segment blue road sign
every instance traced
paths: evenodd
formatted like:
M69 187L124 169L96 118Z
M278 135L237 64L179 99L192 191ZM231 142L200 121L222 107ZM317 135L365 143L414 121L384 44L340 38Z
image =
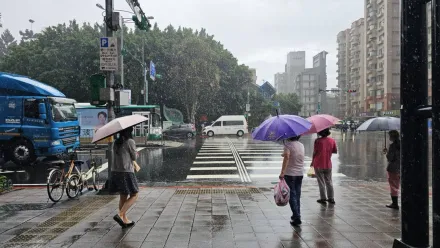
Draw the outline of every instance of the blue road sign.
M100 47L103 48L107 48L109 46L108 37L102 37L104 38L100 38Z
M155 80L156 74L155 65L151 60L150 62L150 71L149 69L150 73L150 78L153 80Z
M273 102L274 107L279 107L280 105L280 103L276 101Z

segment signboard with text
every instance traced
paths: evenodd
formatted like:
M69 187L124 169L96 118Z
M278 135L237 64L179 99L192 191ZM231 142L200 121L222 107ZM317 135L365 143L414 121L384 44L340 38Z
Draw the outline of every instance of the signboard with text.
M119 57L118 46L117 37L101 37L100 40L100 69L103 71L117 71L119 66Z

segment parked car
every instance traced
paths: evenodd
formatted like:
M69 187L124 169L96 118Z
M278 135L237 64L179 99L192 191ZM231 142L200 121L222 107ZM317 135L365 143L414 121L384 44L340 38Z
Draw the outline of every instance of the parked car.
M243 135L248 133L248 126L247 121L244 116L240 115L225 115L217 119L211 126L206 126L203 130L203 134L211 137L215 135L236 135L241 138Z
M163 136L166 137L179 137L179 138L183 137L188 138L192 138L196 136L196 129L194 124L188 124L182 123L184 124L177 125L173 125L163 131Z

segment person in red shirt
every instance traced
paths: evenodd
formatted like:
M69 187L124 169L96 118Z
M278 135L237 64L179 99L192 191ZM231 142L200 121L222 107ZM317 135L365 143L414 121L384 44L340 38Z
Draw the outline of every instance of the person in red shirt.
M337 148L335 140L329 137L328 137L331 133L329 129L324 129L317 134L321 137L315 140L313 157L311 166L314 166L315 173L318 183L320 194L320 199L316 201L324 205L327 201L332 204L335 204L333 187L332 180L332 170L331 155L337 153Z

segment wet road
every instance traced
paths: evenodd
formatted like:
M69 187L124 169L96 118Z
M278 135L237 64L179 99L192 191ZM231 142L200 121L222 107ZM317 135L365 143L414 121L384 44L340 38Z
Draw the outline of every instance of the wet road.
M138 161L142 168L137 175L139 181L146 184L158 182L168 183L191 182L236 183L265 184L276 181L280 172L282 160L282 144L255 141L248 137L239 138L234 136L229 137L216 137L205 139L186 140L182 146L175 148L139 148L140 157ZM338 146L338 153L332 156L334 180L363 180L386 181L386 159L382 152L384 145L384 133L362 133L354 135L352 133L342 134L337 131L333 131L332 136L336 141ZM45 165L23 168L18 168L14 165L3 168L1 174L9 177L17 184L40 184L45 183L49 166ZM316 136L303 136L300 141L305 145L306 158L305 163L306 169L310 165L313 148L313 142ZM101 158L106 169L105 151L95 151L94 158ZM79 159L87 161L90 157L89 152L85 151L79 154ZM104 170L101 174L106 175L108 171ZM88 169L85 164L82 169Z

